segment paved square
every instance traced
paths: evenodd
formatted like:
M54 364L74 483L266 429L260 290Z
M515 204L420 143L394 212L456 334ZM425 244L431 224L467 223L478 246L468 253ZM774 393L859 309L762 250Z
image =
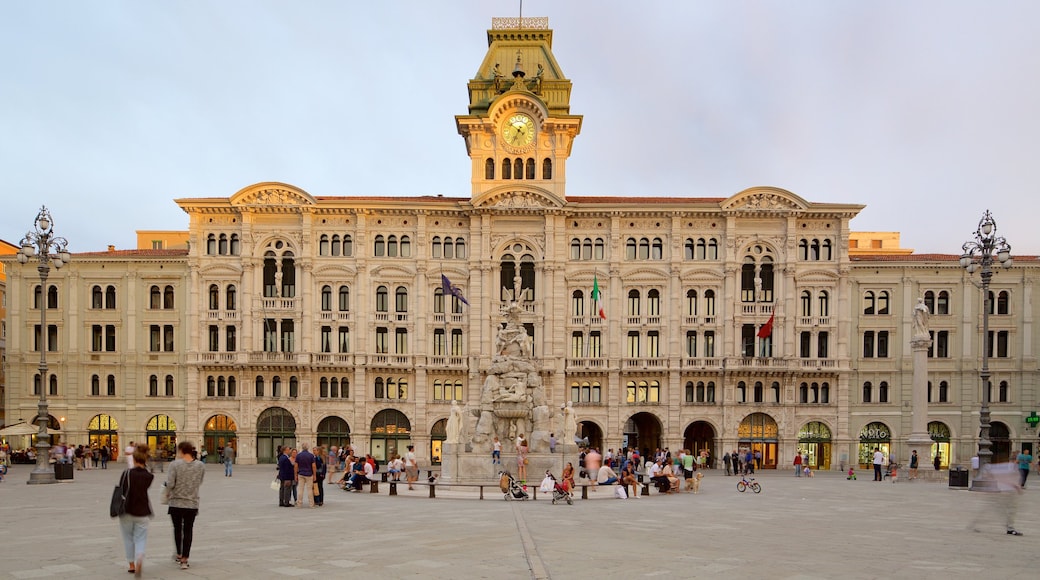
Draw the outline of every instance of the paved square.
M968 518L988 504L982 494L953 490L940 483L873 483L868 472L852 483L836 472L798 480L790 471L759 473L762 494L736 492L736 478L709 471L699 493L618 501L604 488L571 505L552 505L541 495L537 501L505 502L497 489L485 490L485 501L477 500L477 490L439 489L432 500L424 487L410 492L401 484L398 497L389 497L386 484L379 494L349 494L331 487L323 509L279 509L276 494L269 489L273 466L236 466L234 478L223 477L223 467L212 465L207 473L189 571L179 571L171 560L173 546L170 522L158 500L158 483L152 486L153 509L159 512L150 526L145 578L291 578L295 577L398 578L616 578L648 577L715 578L1012 578L1036 572L1040 509L1030 488L1020 497L1017 524L1025 537L1007 536L995 514L978 534L966 530ZM107 516L107 502L120 470L76 472L74 482L45 486L26 486L30 466L15 466L0 487L1 578L127 578L116 522Z

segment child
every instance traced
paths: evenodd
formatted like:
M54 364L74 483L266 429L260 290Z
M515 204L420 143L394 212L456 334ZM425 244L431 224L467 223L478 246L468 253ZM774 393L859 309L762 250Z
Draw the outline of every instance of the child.
M897 464L893 463L890 465L891 481L893 484L896 483L898 477L897 468Z
M803 470L804 475L807 477L813 477L813 473L810 468L807 465Z
M848 471L847 478L847 480L856 480L857 478L853 468L850 467Z

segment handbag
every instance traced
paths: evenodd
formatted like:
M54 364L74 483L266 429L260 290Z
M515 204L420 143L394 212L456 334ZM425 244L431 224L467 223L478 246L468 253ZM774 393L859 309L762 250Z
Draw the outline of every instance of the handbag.
M169 490L166 483L164 482L161 492L160 497L160 503L163 505L169 505Z
M280 481L278 479L274 479L271 484L270 486L273 491L277 491L280 489L281 485Z
M113 490L110 502L110 517L117 517L126 513L126 503L130 487L130 483L129 470L124 470L123 475L120 479L120 483L115 486ZM126 477L127 483L127 489L125 493L122 488L122 477Z
M320 495L319 485L315 482L316 483L312 483L312 491L313 495L317 496Z

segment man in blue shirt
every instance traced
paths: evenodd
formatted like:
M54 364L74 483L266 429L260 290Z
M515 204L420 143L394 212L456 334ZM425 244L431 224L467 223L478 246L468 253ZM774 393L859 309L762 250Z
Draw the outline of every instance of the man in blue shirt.
M298 492L299 502L296 506L302 508L306 502L307 497L310 497L310 507L315 508L316 506L313 492L313 488L315 469L315 459L314 455L310 453L308 444L304 443L301 447L301 452L297 454L296 461L296 472L300 486Z
M1020 474L1020 486L1024 489L1031 465L1033 457L1024 447L1017 457L1018 467Z
M279 507L292 507L292 487L295 479L294 466L287 454L288 448L284 448L280 447L277 466L278 472L278 479L280 483L279 494Z

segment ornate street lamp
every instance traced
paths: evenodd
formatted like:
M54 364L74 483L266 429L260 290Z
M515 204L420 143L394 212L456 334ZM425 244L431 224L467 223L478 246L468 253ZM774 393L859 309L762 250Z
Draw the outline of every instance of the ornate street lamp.
M989 316L992 305L989 289L989 284L994 273L992 267L996 260L1006 268L1011 268L1010 246L1004 238L996 235L997 228L991 212L987 209L974 235L974 240L966 242L962 245L963 252L959 262L970 275L980 271L981 284L976 286L981 288L984 296L982 358L980 377L982 385L982 401L980 411L980 431L978 445L979 468L989 464L992 456L990 436L990 374L988 364L990 343L989 330Z
M30 474L28 484L39 484L56 483L55 472L49 461L50 444L47 439L47 431L49 420L48 404L46 399L48 384L46 355L49 345L49 336L47 324L47 305L48 293L46 284L52 263L57 270L70 261L71 257L67 250L67 240L61 237L54 236L52 218L46 207L41 207L34 224L34 230L30 230L20 242L21 247L17 254L17 260L24 265L34 258L38 263L37 268L40 278L40 296L39 300L40 320L40 329L38 345L40 350L38 419L39 425L36 446L37 453L36 466Z

